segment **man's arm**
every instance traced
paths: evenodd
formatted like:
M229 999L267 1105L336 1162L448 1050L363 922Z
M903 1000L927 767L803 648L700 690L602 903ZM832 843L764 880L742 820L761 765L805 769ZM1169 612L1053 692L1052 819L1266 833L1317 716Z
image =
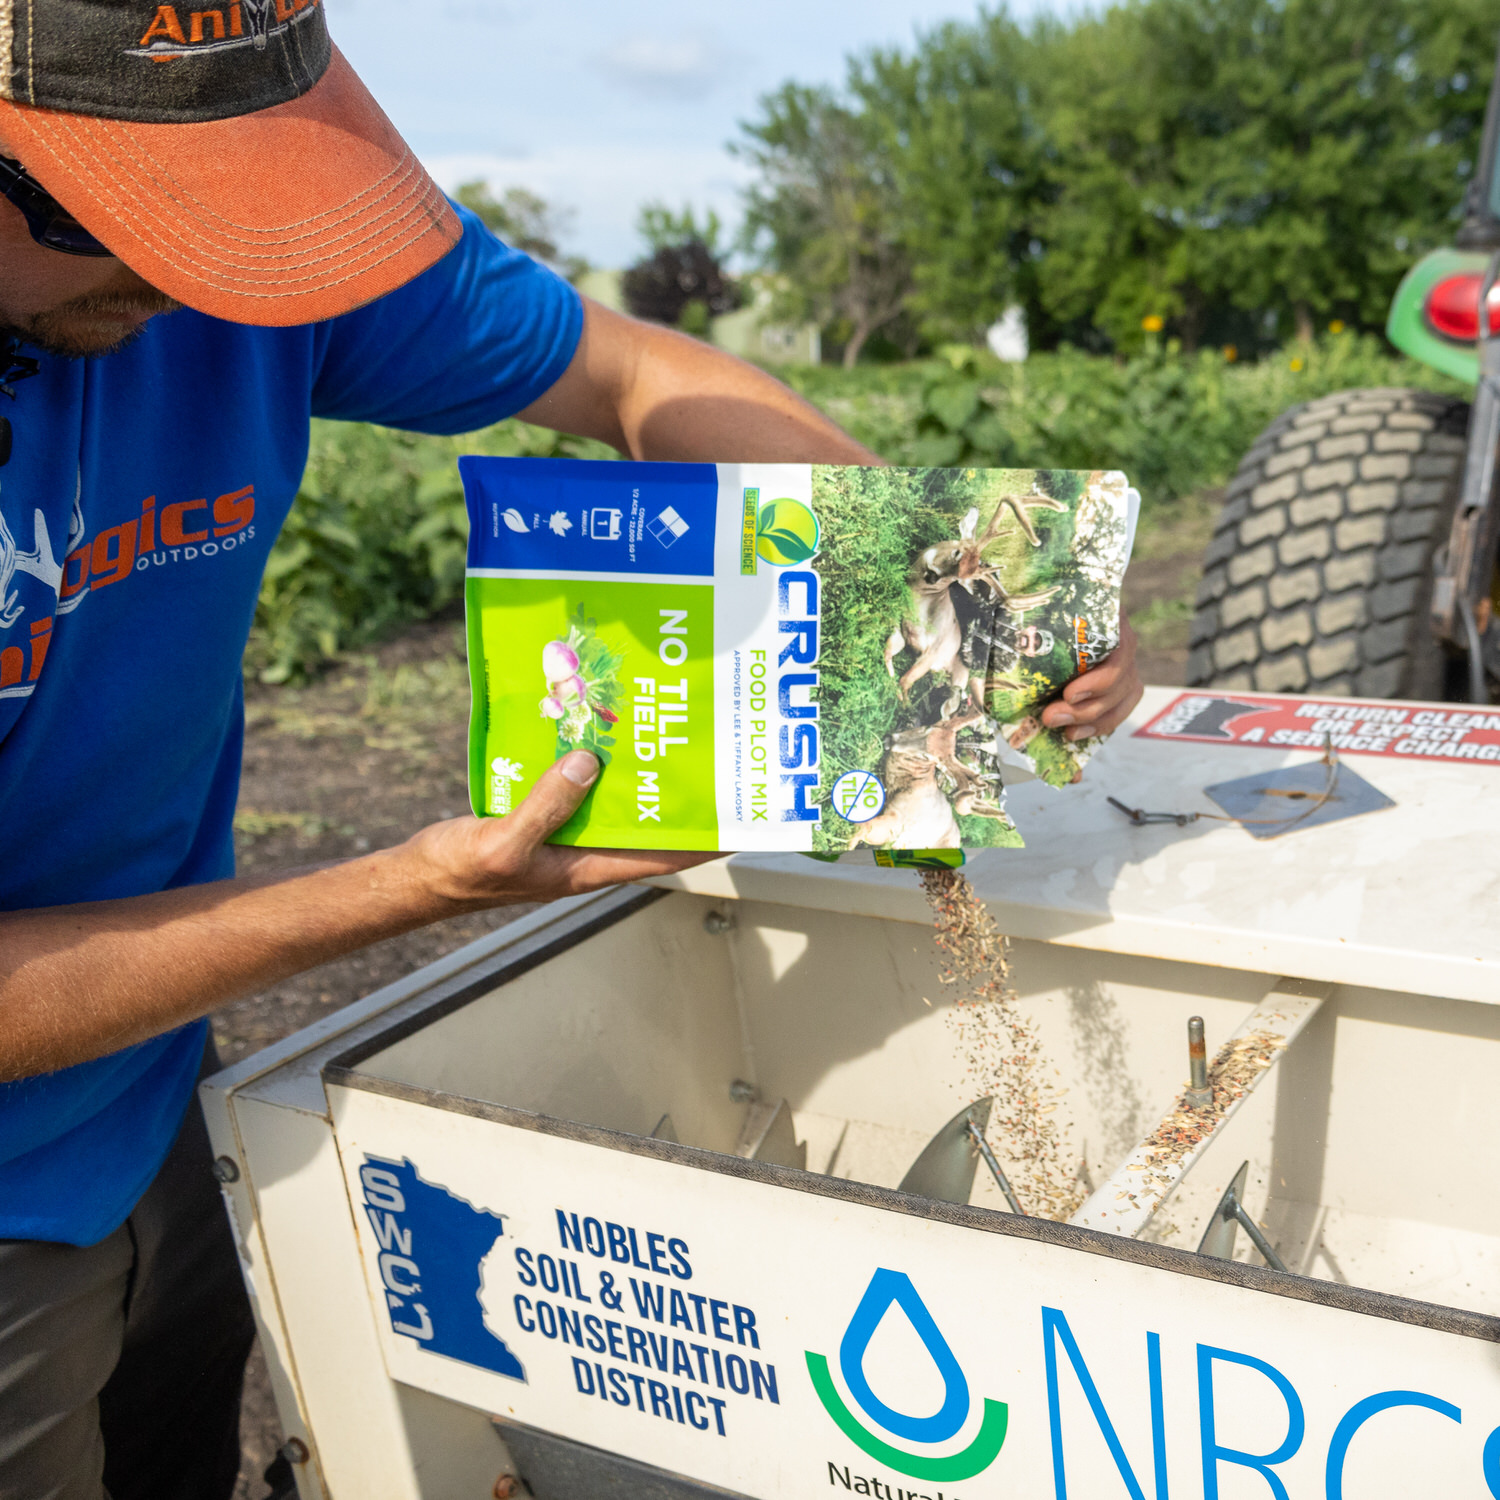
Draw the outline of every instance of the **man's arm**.
M562 848L542 842L574 812L599 771L593 756L576 750L550 769L512 815L502 819L458 818L430 826L400 846L347 861L267 878L230 880L126 899L0 914L0 1081L55 1070L116 1050L193 1020L218 1005L368 944L450 916L516 902L543 901L686 867L713 856Z
M569 368L547 393L519 414L524 420L576 435L597 438L635 459L714 462L789 462L868 465L883 463L790 389L754 366L677 331L625 317L585 297L583 335Z
M460 818L431 826L398 847L318 869L259 879L240 879L121 900L0 914L0 1080L23 1077L88 1060L183 1024L229 1001L367 944L466 911L557 897L686 867L713 856L560 848L543 842L578 806L598 769L577 751L543 777L517 811L503 819ZM873 463L881 461L781 384L750 365L679 334L628 319L587 302L584 335L567 372L522 414L531 421L609 442L633 456L666 460ZM1141 694L1128 627L1120 651L1072 685L1043 717L1049 725L1070 714L1071 734L1106 732L1124 719Z
M511 903L542 901L686 867L714 856L561 848L543 842L577 807L598 770L592 758L577 751L547 773L516 812L503 819L460 818L431 826L398 847L320 868L258 879L238 879L127 899L0 914L0 1081L73 1065L156 1035L302 970L371 943L458 913ZM563 377L524 414L533 421L607 441L640 458L875 463L878 459L781 384L753 367L689 338L615 315L590 302L579 348Z
M583 336L569 369L546 394L520 414L527 421L606 442L632 457L707 462L766 461L881 465L883 460L856 442L791 390L760 370L684 334L625 317L586 298ZM1075 740L1110 732L1127 718L1141 697L1142 686L1135 668L1136 638L1127 620L1122 622L1121 646L1094 670L1075 679L1042 715L1043 723Z

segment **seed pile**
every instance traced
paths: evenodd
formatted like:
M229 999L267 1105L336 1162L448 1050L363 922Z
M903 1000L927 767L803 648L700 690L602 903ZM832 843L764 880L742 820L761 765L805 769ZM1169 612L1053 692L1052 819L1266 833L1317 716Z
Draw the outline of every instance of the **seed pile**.
M1260 1031L1229 1041L1219 1050L1208 1070L1208 1082L1212 1092L1212 1103L1200 1108L1192 1106L1183 1094L1173 1110L1142 1145L1145 1160L1131 1169L1143 1171L1142 1186L1165 1186L1172 1180L1169 1171L1203 1142L1218 1127L1231 1105L1248 1094L1256 1079L1271 1065L1274 1053L1286 1047L1285 1039L1273 1032Z
M1085 1197L1071 1143L1054 1115L1062 1092L1052 1081L1034 1024L1019 1011L1010 978L1008 942L966 878L954 870L922 871L922 886L934 915L936 944L945 962L941 982L963 987L947 1016L966 1067L964 1089L969 1099L995 1096L986 1136L1012 1169L1008 1173L1025 1212L1055 1220L1065 1220Z

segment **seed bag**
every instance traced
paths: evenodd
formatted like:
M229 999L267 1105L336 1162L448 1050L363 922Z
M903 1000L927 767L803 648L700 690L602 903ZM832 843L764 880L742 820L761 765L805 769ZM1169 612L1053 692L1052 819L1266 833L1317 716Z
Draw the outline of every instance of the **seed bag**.
M471 524L465 599L471 679L470 792L476 814L505 815L552 762L576 747L595 752L605 769L583 805L553 841L588 846L712 850L794 850L832 856L863 845L882 851L1018 846L1022 840L1003 808L1007 764L1061 787L1075 779L1094 742L1070 743L1038 722L1041 709L1118 642L1120 586L1132 541L1137 498L1120 472L886 468L467 457L460 460Z

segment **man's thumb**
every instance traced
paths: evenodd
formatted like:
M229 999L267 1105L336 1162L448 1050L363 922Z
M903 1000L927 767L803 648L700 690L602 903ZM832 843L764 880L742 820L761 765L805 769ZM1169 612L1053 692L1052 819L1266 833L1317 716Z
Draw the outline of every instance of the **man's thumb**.
M600 762L591 752L575 750L568 753L539 779L522 802L506 820L518 835L534 844L540 844L567 821L578 808L600 774Z

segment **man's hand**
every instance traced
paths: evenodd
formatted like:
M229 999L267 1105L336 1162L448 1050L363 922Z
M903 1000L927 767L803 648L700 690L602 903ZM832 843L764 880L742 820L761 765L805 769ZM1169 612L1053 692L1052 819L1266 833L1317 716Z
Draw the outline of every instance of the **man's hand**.
M452 915L513 903L544 901L698 864L716 855L570 849L543 842L577 810L598 774L597 760L586 752L572 752L546 773L514 812L503 819L456 818L427 828L401 846L326 866L272 877L226 881L126 899L0 914L0 1082L81 1063L194 1020L218 1006L355 949Z
M1045 727L1065 730L1066 738L1075 741L1111 732L1128 717L1143 695L1143 685L1136 666L1137 636L1122 612L1120 644L1100 665L1074 679L1064 690L1060 700L1053 703L1041 715Z
M430 826L412 838L404 849L424 868L423 883L449 900L456 910L480 909L516 901L543 901L593 890L612 884L678 871L714 858L717 854L581 848L548 845L544 841L571 817L598 776L599 762L588 751L576 750L565 756L540 778L517 809L502 819L457 818Z

